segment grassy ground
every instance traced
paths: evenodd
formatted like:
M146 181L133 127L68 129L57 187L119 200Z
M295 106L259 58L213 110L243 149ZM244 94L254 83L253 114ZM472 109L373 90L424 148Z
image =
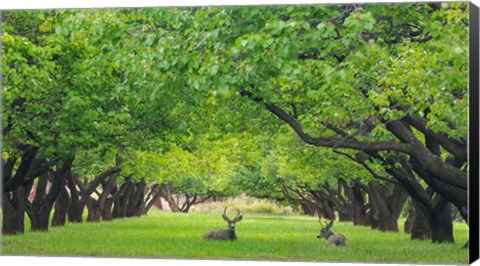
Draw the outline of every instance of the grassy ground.
M357 262L386 262L442 264L466 264L468 259L468 251L460 249L468 237L468 227L464 224L455 224L455 244L433 244L428 241L411 241L408 234L401 233L384 233L363 227L355 227L348 223L336 223L332 230L336 233L342 233L348 238L348 247L325 247L325 239L316 239L320 227L314 217L300 216L282 216L251 214L244 215L244 219L237 226L238 241L232 242L203 241L201 235L208 230L226 228L226 224L221 218L220 214L194 213L186 214L152 211L146 216L139 218L118 219L112 222L69 224L61 228L50 228L49 233L29 232L16 236L2 236L2 255L12 255L108 257L215 259L261 260L278 261Z

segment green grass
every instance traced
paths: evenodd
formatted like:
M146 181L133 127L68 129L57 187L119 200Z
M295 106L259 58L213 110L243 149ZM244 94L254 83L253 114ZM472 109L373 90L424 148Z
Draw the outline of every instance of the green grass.
M69 224L60 228L50 228L49 233L35 232L27 232L23 235L11 236L2 236L2 255L66 256L99 257L168 258L288 261L346 262L385 262L447 264L467 264L469 251L460 249L468 237L468 227L464 224L455 224L455 244L433 244L429 241L411 241L408 234L400 233L384 233L364 227L353 226L349 223L336 223L333 228L334 232L344 234L348 240L347 247L325 247L325 239L316 239L320 227L315 218L303 216L279 216L262 214L246 214L241 222L237 224L238 241L233 242L203 241L201 235L208 230L225 228L226 224L218 214L196 213L185 214L153 211L146 216L138 218L119 219L112 222Z

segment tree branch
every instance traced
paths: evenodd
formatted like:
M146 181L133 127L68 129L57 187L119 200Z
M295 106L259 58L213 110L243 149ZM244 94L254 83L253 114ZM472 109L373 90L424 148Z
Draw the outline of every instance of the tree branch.
M411 145L403 143L391 142L363 142L348 138L315 138L304 132L303 128L297 120L280 108L273 104L265 103L262 98L254 96L251 92L244 88L240 92L241 96L245 96L258 103L264 104L267 110L288 124L305 143L315 146L329 147L334 148L346 148L367 151L372 151L391 150L409 153L412 149Z

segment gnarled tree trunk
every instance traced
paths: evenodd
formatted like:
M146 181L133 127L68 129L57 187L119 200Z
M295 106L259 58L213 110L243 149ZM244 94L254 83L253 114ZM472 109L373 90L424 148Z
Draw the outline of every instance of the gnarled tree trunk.
M453 226L451 212L451 204L442 197L437 195L435 202L435 206L432 215L431 220L432 238L432 242L436 243L449 242L454 242L453 230Z
M367 213L369 209L369 207L366 202L366 197L364 192L361 188L361 187L358 180L352 187L352 196L353 218L353 224L356 225L368 226L371 225L371 221Z
M430 222L427 212L422 210L423 207L416 200L412 200L412 204L406 221L404 229L405 233L411 233L411 240L424 240L431 239L431 231Z
M71 203L70 195L69 194L65 186L64 186L61 190L56 200L55 201L54 209L54 213L51 224L53 226L64 226L66 222L68 210L69 210Z
M30 219L32 231L48 231L49 219L53 205L63 187L65 186L66 176L70 174L73 159L68 159L52 173L46 173L39 177L35 196L33 202L29 205L27 201L27 213ZM47 193L47 187L49 176L51 185Z
M111 175L106 182L102 182L102 186L103 188L97 201L96 199L90 198L87 204L89 212L89 216L88 221L91 222L98 222L101 220L102 216L108 219L113 215L109 214L112 212L111 208L111 204L106 204L107 200L110 196L115 187L117 178L119 174L119 172Z
M25 187L21 186L12 191L3 193L2 206L3 215L2 218L2 234L7 235L22 234L24 233L25 199L26 198L25 191Z
M407 193L403 190L400 186L392 184L380 185L377 181L373 180L368 183L370 197L372 200L375 212L373 217L376 225L380 231L391 231L398 232L398 226L397 222L402 209L405 202L408 197Z
M145 200L146 204L144 212L144 214L148 214L147 213L155 203L156 202L160 199L161 195L160 190L160 185L157 183L153 183L148 186L148 193Z
M172 212L180 212L180 210L172 194L173 194L173 187L169 184L162 184L160 189L161 197L163 197L167 202Z
M49 164L45 159L36 159L35 157L38 151L36 147L23 146L22 149L24 151L20 158L21 160L19 163L17 157L13 156L6 161L2 158L2 180L3 178L1 197L2 201L2 234L19 234L24 233L24 220L27 201L34 179L43 174L48 170Z

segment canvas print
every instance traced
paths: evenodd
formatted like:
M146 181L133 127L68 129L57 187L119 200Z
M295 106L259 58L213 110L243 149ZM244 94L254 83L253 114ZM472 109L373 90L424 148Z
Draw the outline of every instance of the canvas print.
M469 111L470 28L479 23L470 19L472 4L468 2L366 3L223 6L9 10L1 11L2 139L1 255L8 256L31 256L266 261L429 264L468 264L473 249L478 253L478 237L470 238L472 230L478 230L478 211L469 204L469 178L471 167L469 153L472 117Z

